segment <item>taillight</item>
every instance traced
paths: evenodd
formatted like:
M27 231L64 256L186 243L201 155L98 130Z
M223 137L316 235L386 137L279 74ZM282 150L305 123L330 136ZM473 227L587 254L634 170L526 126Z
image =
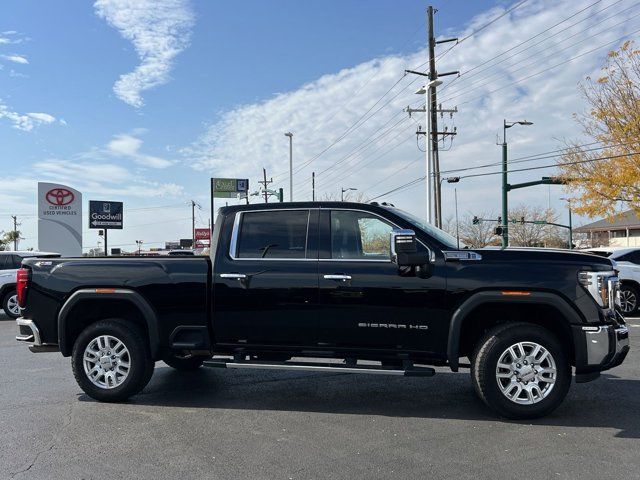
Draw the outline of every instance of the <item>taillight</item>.
M18 307L25 308L26 304L26 295L30 280L30 270L25 268L17 269L16 287Z

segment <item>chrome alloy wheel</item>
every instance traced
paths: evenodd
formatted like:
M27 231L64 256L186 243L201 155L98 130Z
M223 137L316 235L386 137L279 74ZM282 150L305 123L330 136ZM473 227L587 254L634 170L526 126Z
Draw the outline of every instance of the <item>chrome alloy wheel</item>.
M20 308L17 301L17 294L13 294L15 295L10 296L7 301L7 307L10 313L15 316L19 316L20 314Z
M636 309L638 300L636 295L634 291L629 289L624 288L619 291L620 297L620 306L623 313L627 314L634 311Z
M83 358L84 372L92 383L100 388L109 389L120 386L126 379L129 373L131 366L131 361L129 352L124 343L117 338L110 335L101 335L90 341L84 351Z
M555 360L549 351L542 346L534 342L519 342L506 349L499 358L496 369L496 380L503 395L514 403L525 405L533 405L547 398L554 386L557 374Z

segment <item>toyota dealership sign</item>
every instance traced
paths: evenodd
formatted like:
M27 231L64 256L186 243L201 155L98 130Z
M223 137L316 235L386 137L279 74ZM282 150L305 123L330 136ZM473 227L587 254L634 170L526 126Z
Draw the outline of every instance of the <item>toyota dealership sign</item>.
M82 193L70 187L58 184L38 182L38 250L43 251L55 252L67 256L82 256Z

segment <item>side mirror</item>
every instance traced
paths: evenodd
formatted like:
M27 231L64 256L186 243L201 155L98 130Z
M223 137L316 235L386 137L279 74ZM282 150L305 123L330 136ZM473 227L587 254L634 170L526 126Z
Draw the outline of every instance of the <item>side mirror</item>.
M400 267L417 267L429 264L431 259L429 252L418 252L415 232L412 230L406 230L396 229L391 232L390 237L390 243L391 261Z

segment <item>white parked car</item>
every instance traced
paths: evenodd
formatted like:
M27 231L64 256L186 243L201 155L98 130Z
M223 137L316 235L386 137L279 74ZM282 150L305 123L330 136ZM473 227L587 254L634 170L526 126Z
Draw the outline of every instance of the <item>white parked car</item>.
M17 318L20 314L16 296L16 273L24 258L40 257L49 258L56 258L61 256L55 253L26 251L0 251L0 304L5 313L13 319Z
M623 313L627 316L632 316L637 315L640 309L640 248L600 247L587 250L588 252L609 258L616 262L619 273L619 277L621 281L620 294L621 305Z

